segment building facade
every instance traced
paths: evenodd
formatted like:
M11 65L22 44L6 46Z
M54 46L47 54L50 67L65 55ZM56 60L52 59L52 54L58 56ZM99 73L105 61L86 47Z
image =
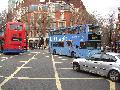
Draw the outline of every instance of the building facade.
M86 9L81 0L9 0L9 4L8 5L10 8L8 10L8 21L12 20L16 21L19 20L25 23L26 25L26 29L29 35L29 37L39 37L40 35L44 37L47 37L47 33L49 30L61 27L71 26L76 25L87 23L89 23L89 14L86 10ZM13 9L10 9L11 7Z

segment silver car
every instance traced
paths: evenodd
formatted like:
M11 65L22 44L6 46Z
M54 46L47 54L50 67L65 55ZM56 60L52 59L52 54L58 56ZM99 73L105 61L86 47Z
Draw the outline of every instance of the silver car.
M74 59L72 63L73 65L73 70L78 71L82 70L85 71L96 74L100 74L99 75L108 77L113 81L119 81L120 79L120 54L118 53L108 52L106 53L96 54L87 59L83 58Z

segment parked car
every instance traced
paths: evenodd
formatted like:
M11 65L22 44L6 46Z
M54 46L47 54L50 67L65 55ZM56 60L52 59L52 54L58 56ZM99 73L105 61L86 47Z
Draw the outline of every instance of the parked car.
M87 59L83 58L74 59L72 63L73 65L73 70L78 71L82 70L85 71L96 74L100 74L98 75L109 77L109 79L115 82L115 81L119 81L120 79L120 54L118 53L111 52L107 52L107 53L96 54L91 56L91 57Z

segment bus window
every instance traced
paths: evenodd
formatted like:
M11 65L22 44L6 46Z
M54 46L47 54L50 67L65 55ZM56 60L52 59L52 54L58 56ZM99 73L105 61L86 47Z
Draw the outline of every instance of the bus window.
M64 47L64 42L59 42L59 46L58 44L59 47Z
M58 43L57 42L53 42L52 45L54 47L58 47Z
M72 46L72 42L71 41L67 41L67 46L73 47Z
M86 49L86 43L84 42L80 42L80 48L82 49Z
M99 31L100 27L99 29L99 26L91 25L89 25L89 32L92 33L96 33L94 32Z
M82 27L83 26L81 26L77 28L78 32L78 34L82 32L83 32Z
M53 42L52 45L54 47L64 47L64 42Z
M10 30L22 30L22 25L17 25L13 24L15 25L11 24L10 25Z
M96 49L100 48L101 45L100 42L96 42L92 41L87 43L87 48L90 49Z

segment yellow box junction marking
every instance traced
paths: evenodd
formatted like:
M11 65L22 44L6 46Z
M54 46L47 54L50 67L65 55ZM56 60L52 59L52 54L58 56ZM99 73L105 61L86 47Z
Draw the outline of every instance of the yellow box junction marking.
M14 75L18 73L22 68L23 67L33 59L30 59L24 63L21 67L17 68L17 70L15 70L15 72L8 77L2 82L0 84L0 90L2 90L1 87L11 79L15 76ZM38 53L36 53L32 58L36 56Z
M59 76L56 68L55 63L53 56L52 54L52 56L53 68L55 73L56 85L58 90L62 90L60 80L59 81Z
M110 80L107 81L111 84L109 84L110 86L110 90L115 90L115 82L113 82Z

